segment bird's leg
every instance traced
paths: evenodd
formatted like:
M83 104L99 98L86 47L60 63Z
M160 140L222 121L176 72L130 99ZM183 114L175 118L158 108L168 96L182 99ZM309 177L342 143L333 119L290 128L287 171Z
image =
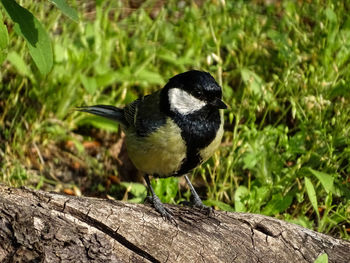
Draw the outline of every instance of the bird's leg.
M144 177L148 187L148 194L151 193L151 195L148 195L147 198L152 204L155 209L166 219L170 221L172 221L176 223L175 219L173 217L173 213L167 208L166 208L155 193L150 183L149 176L146 174L145 173Z
M207 211L205 212L209 215L214 212L212 208L207 206L203 204L201 199L195 190L189 179L187 175L184 175L186 181L188 185L189 185L193 200L191 203L194 207L200 208L202 210Z

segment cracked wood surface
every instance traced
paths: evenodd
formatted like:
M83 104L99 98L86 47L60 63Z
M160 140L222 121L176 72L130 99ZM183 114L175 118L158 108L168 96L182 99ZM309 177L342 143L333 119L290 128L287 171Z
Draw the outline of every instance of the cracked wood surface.
M167 205L174 213L178 226L165 221L149 206L92 198L74 197L23 188L18 189L0 185L0 262L269 262L312 262L322 253L328 253L329 262L346 263L350 262L350 242L341 240L272 218L260 215L215 211L215 216L207 217L194 208Z

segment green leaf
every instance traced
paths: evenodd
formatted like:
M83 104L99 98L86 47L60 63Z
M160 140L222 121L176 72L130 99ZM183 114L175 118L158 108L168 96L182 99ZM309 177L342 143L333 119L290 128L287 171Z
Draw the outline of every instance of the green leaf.
M259 97L263 95L262 87L263 85L263 80L254 72L246 68L243 68L241 71L241 75L243 80L248 87L250 88L253 93L254 94L259 96Z
M14 66L21 75L26 76L30 76L30 72L31 72L29 68L23 59L17 52L11 51L7 56L8 61Z
M284 214L286 217L286 221L287 221L291 223L297 224L304 227L305 228L313 229L313 221L306 216L304 215L300 215L295 218L290 218L293 217L289 214Z
M248 169L250 170L254 168L258 162L259 160L256 152L249 152L244 155L243 160L244 164L243 169Z
M147 189L144 185L139 183L121 182L120 184L125 187L128 188L129 191L134 197L130 199L128 199L129 202L138 203L139 203L143 202L146 197L147 193Z
M330 95L330 99L333 99L337 97L344 97L349 98L350 94L350 86L349 86L345 83L340 82L336 87L331 90Z
M176 177L171 177L167 178L163 178L156 180L154 179L151 181L153 189L162 202L167 203L174 203L174 200L178 192L178 183L179 179Z
M2 50L0 50L0 64L2 64L2 63L6 58L6 52Z
M55 43L54 48L54 54L55 62L58 63L63 63L67 61L68 60L67 49L60 44L59 43ZM66 67L65 68L66 70Z
M106 73L98 76L96 78L96 82L97 86L102 87L108 86L112 84L117 81L124 82L124 79L121 81L117 78L120 76L116 73L111 71L111 72ZM125 81L127 81L126 79Z
M246 212L247 210L245 204L244 199L246 199L249 193L249 191L247 187L243 186L239 186L235 192L234 197L235 202L234 203L235 207L235 211L238 212Z
M6 53L5 49L7 48L9 40L8 33L6 25L5 25L2 23L3 19L1 12L0 13L0 64L4 61L6 57Z
M212 200L211 199L203 201L204 204L208 206L215 206L219 208L221 210L226 211L233 212L236 210L233 207L228 204L225 203L221 201L216 200Z
M328 263L328 256L325 252L324 254L322 254L319 256L317 258L314 262L315 263Z
M111 132L117 132L119 124L115 121L100 117L96 116L87 116L77 122L78 127L79 126L88 124L100 129L102 129Z
M39 70L42 75L45 75L49 73L52 67L53 63L53 55L52 48L49 36L40 22L26 9L22 7L12 0L1 0L2 3L8 15L12 20L15 24L14 29L17 34L23 37L26 41L30 54Z
M317 177L317 178L321 183L328 194L330 192L335 193L334 188L334 177L326 173L317 171L311 168L308 168L308 169L313 175Z
M141 70L137 75L136 73L134 77L136 81L145 81L150 84L164 84L164 80L162 76L159 73L150 71L145 69L143 70Z
M80 75L80 79L84 87L88 93L92 95L96 92L97 88L97 83L96 78L92 77L88 77L82 74Z
M1 12L0 13L0 50L5 49L7 47L9 39L8 34L7 28L5 24L2 23L3 19Z
M268 215L275 215L284 211L289 207L292 202L293 198L293 196L289 194L285 195L287 196L282 196L282 194L281 193L277 193L272 196L272 198L263 209L262 212L263 214Z
M306 177L305 178L305 185L308 196L312 205L314 209L317 214L318 218L319 218L318 206L316 194L314 187L310 179Z
M61 0L49 0L53 3L61 10L63 14L64 14L71 19L76 22L78 22L79 19L76 10L69 6L66 2L67 1Z
M135 196L144 196L146 194L147 190L146 186L140 183L120 182L122 183L119 183L127 188L130 187L130 188L129 192Z
M336 14L332 9L328 8L326 8L325 13L326 16L328 20L332 23L336 24L338 19L337 20L337 16Z
M249 200L251 201L259 203L263 203L267 198L270 194L270 188L266 186L254 186L253 185L252 190L253 196L252 194L253 199Z

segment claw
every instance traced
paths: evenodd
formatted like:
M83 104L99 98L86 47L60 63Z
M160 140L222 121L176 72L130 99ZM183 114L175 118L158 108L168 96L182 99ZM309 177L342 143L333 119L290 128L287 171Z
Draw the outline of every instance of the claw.
M162 202L160 201L159 197L155 194L153 189L149 181L149 179L147 175L145 175L145 179L147 183L149 189L151 193L151 196L147 196L146 198L153 206L157 212L161 214L162 217L166 220L168 220L176 225L178 225L177 224L173 216L174 215L172 211L168 208L164 206Z
M194 207L198 208L202 211L204 210L206 215L209 216L212 214L214 214L214 211L212 207L209 207L203 204L201 199L198 195L191 183L187 176L188 175L185 175L185 179L186 179L188 186L189 184L190 189L193 199L193 200L190 204Z
M178 225L177 224L173 216L174 215L172 211L169 208L165 207L158 197L159 196L154 195L152 196L148 196L147 199L150 200L150 201L157 212L161 214L162 217L166 220L168 220L176 225Z

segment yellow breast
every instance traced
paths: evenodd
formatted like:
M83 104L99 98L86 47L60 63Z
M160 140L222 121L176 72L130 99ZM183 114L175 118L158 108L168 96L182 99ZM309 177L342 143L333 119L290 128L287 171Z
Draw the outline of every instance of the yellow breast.
M141 171L151 175L156 174L162 177L171 175L179 169L183 160L186 156L186 146L184 141L181 136L181 129L169 118L166 123L155 132L145 137L139 137L132 128L126 131L127 134L126 139L127 150L130 158L136 167Z

